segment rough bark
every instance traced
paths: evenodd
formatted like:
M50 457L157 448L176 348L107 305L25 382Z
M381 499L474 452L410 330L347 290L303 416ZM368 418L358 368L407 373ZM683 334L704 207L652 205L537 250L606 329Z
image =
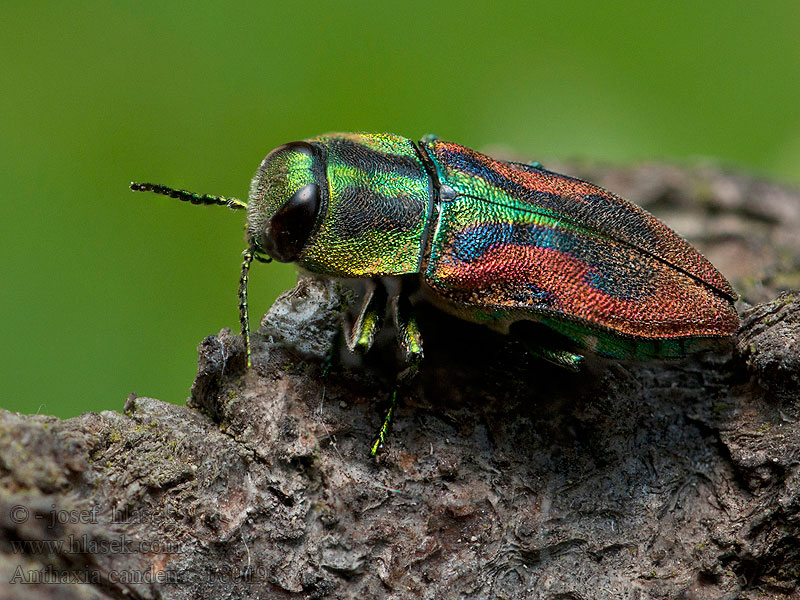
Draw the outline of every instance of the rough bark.
M399 408L388 443L376 460L367 451L387 407L398 365L389 333L362 360L347 356L324 378L320 361L335 337L344 296L337 284L305 278L275 304L254 336L253 369L245 372L241 339L225 330L201 343L198 374L186 407L130 396L122 412L88 413L69 420L2 412L0 424L0 598L552 598L769 598L798 595L800 558L800 295L780 291L800 287L800 193L783 187L709 167L687 169L658 165L624 169L547 165L595 181L646 207L698 245L742 293L742 327L733 340L717 351L679 361L624 363L590 356L586 370L576 375L529 358L516 336L504 336L421 308L426 361ZM27 585L22 582L58 579L91 585Z

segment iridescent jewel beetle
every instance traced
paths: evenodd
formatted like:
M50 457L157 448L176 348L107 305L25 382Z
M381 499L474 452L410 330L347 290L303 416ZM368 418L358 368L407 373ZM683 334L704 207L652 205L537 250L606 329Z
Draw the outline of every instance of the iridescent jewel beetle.
M419 143L393 134L334 133L277 147L264 158L252 181L248 203L232 198L202 195L152 184L131 184L132 190L151 191L198 204L220 204L247 211L246 240L239 295L241 327L250 364L247 285L251 260L293 262L308 271L337 278L367 278L372 281L357 318L345 337L350 350L368 351L381 324L388 299L380 278L394 276L413 282L434 305L462 319L484 323L502 332L519 319L540 322L587 349L612 358L675 358L685 355L700 339L729 337L739 325L733 288L711 263L672 230L640 208L592 184L546 170L538 165L496 160L468 148L427 135ZM422 340L407 293L404 289L390 303L399 343L412 366L422 358ZM564 350L547 348L537 351L539 357L575 370L583 357ZM388 416L378 440L383 441Z

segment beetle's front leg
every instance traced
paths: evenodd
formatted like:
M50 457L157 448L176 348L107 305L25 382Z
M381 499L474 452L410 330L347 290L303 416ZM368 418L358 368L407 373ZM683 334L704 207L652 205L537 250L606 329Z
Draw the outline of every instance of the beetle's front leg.
M367 288L359 314L355 322L351 324L346 322L344 328L345 339L347 346L352 352L365 353L372 347L374 340L383 322L387 296L386 287L378 280L368 280Z

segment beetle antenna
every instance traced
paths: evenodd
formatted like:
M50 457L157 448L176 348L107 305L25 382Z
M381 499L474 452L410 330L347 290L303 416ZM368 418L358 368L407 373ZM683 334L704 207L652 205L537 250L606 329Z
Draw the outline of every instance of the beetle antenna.
M249 248L243 252L243 261L241 270L239 290L239 313L242 336L244 341L247 367L251 368L251 355L249 329L249 321L247 293L249 269L255 254L253 248Z
M249 268L254 258L263 263L271 263L272 259L263 257L258 255L253 248L249 248L243 252L243 260L240 278L239 293L239 312L242 336L244 341L247 363L247 368L251 367L251 358L249 327L249 317L247 293L249 273Z
M183 190L175 189L159 184L130 182L130 189L134 191L149 191L158 194L167 196L197 205L218 205L227 206L232 209L246 209L246 203L237 198L200 194Z

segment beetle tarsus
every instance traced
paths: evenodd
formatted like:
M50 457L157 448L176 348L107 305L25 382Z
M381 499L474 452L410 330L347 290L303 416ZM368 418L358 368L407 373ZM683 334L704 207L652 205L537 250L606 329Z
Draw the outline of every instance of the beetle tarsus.
M330 373L338 363L339 351L344 333L343 328L338 328L334 335L327 353L323 359L321 367L321 374L322 378L327 378Z
M384 442L390 425L397 407L397 403L398 387L396 386L393 392L390 407L385 416L381 427L374 442L371 447L370 454L371 457L375 457L379 449L383 447Z

